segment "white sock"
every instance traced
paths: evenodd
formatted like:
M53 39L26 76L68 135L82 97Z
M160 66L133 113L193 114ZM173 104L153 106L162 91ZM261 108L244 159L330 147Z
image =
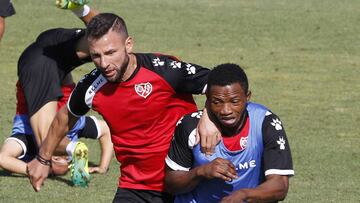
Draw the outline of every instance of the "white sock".
M90 10L90 7L87 5L85 5L78 8L70 10L75 14L75 15L79 17L83 17L89 14Z
M72 140L66 147L66 151L68 155L68 161L70 162L72 159L72 155L74 152L76 147L77 141L78 140Z

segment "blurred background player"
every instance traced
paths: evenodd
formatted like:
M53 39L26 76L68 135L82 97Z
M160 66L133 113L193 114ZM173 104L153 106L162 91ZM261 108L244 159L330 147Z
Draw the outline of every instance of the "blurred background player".
M105 122L92 116L90 117L86 117L81 117L73 129L68 132L66 137L57 148L56 155L67 155L69 159L65 160L60 157L53 157L52 162L52 174L57 175L61 175L67 172L68 164L76 154L83 153L87 148L78 139L83 137L93 139L98 139L101 147L101 157L100 164L94 167L90 167L87 173L106 173L112 157L112 146L109 129ZM16 92L17 102L16 113L13 124L12 135L6 139L0 151L0 167L14 173L17 173L26 175L26 163L34 158L37 154L38 150L38 146L36 142L35 137L30 125L23 93L23 92L18 82L17 85L17 94ZM65 105L75 84L70 85L63 85L61 88L64 95L58 102L58 109ZM78 181L80 186L81 178L74 178L77 182L73 182L76 185ZM77 175L73 169L72 176ZM65 80L69 79L70 74ZM90 177L86 175L88 179Z
M15 14L15 10L13 6L11 1L9 0L0 0L0 43L5 31L5 18Z
M26 123L28 118L37 146L40 146L48 131L50 125L57 111L58 106L58 102L63 96L62 87L70 87L74 85L70 72L77 67L91 60L89 56L87 43L85 37L85 30L78 28L71 29L58 28L47 30L41 33L34 42L25 49L19 58L18 65L19 88L23 91L26 105L26 115L25 120L20 122ZM71 151L79 151L81 156L73 156L71 168L75 174L71 173L72 182L79 182L83 176L86 183L89 176L87 168L88 157L87 148L83 143L78 145L71 145L67 147ZM86 5L81 5L66 1L58 1L64 8L71 7L76 15L86 24L91 18L97 14ZM107 141L106 147L102 148L103 156L111 156L113 149L110 141ZM81 170L83 174L76 174ZM34 157L41 160L41 157ZM80 170L73 170L80 168ZM107 158L102 160L108 160Z
M195 112L187 115L178 122L166 161L167 167L165 182L169 192L177 194L175 202L274 202L285 199L288 190L289 178L294 174L290 149L285 131L279 118L264 106L249 101L251 93L248 88L248 80L246 74L237 64L223 64L216 67L210 72L208 80L207 99L208 114L219 128L222 138L221 142L216 146L214 155L206 156L200 152L200 146L194 144L196 127L203 112Z

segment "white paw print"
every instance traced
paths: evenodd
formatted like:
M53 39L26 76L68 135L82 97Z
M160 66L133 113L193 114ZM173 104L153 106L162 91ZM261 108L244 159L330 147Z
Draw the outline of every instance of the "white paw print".
M197 111L199 112L195 112L191 114L191 117L201 118L201 117L203 113L202 111Z
M280 146L280 150L285 150L285 143L286 143L283 137L279 137L279 141L278 139L277 144L281 145Z
M170 64L170 67L174 69L179 68L181 68L181 62L176 61L172 61Z
M282 125L281 121L277 118L276 119L272 119L273 122L271 122L271 125L275 127L276 130L282 130Z
M152 64L153 62L154 66L163 66L165 62L160 60L158 57L154 59L153 58Z
M196 69L193 65L189 64L186 64L186 71L187 69L189 76L191 74L195 74L196 73Z
M176 126L177 126L182 123L182 121L184 117L182 117L177 121Z

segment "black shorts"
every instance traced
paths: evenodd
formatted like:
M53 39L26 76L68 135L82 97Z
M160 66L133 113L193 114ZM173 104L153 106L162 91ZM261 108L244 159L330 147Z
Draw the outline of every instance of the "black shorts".
M0 16L5 17L7 17L15 14L16 13L14 8L11 2L9 1L11 0L0 0Z
M34 43L27 47L20 57L18 63L18 75L21 87L23 88L29 116L31 116L47 103L51 101L58 101L63 95L61 88L61 83L67 74L77 67L88 61L79 59L76 52L76 43L85 33L85 31L80 29L72 29L56 28L54 29L46 30L39 35Z
M10 137L6 139L8 140L12 140L16 141L20 145L23 150L23 154L18 157L17 158L26 162L28 162L32 160L38 152L38 146L35 139L34 135L27 134L23 134L17 133L19 134L14 134Z
M23 88L24 93L28 109L29 116L31 116L39 110L43 106L47 103L51 101L56 101L63 96L61 89L61 76L64 77L66 73L62 73L61 70L58 70L56 61L42 54L43 50L36 44L32 44L24 51L19 60L18 65L18 75L21 87Z
M174 202L174 197L171 195L167 193L155 191L147 190L138 190L132 189L118 188L112 203L121 203L125 202L130 203L170 203Z

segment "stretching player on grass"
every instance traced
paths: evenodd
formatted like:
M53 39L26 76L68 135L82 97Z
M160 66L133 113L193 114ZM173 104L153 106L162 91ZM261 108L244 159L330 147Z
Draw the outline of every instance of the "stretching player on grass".
M68 132L66 136L56 150L56 155L63 156L68 156L68 158L64 159L60 157L53 157L51 165L51 174L58 175L62 175L68 171L68 162L71 161L74 155L83 153L83 151L75 150L74 146L80 145L84 149L83 143L77 141L80 138L98 139L101 147L102 154L99 166L90 167L88 172L92 173L96 172L101 173L105 173L108 168L112 154L107 154L107 148L112 148L109 129L105 122L92 116L86 117L84 116L78 121L71 131ZM8 171L15 173L26 175L26 163L34 158L38 152L38 147L32 130L30 124L24 97L22 90L18 82L16 95L17 99L16 114L14 118L12 133L10 137L6 139L0 151L0 167ZM58 101L58 109L65 105L75 84L68 86L63 85L61 89L64 96ZM74 180L81 180L81 178L74 178ZM64 80L70 79L69 75ZM80 182L74 182L74 184L80 184ZM86 163L78 163L81 164L88 164ZM72 171L72 174L77 174Z
M18 65L19 88L23 91L26 105L26 117L19 116L17 122L22 123L29 123L31 127L36 145L39 146L47 135L49 127L55 116L57 111L58 101L64 96L61 87L64 86L70 86L74 87L74 83L69 73L77 67L87 62L91 61L85 36L85 30L78 28L70 29L59 28L48 30L40 34L36 40L26 48L19 58ZM90 176L87 168L88 162L88 149L84 143L78 142L76 144L72 144L66 147L70 152L79 152L79 156L72 156L71 172L71 178L75 185L80 183L86 186ZM97 14L86 5L76 5L76 7L72 6L74 13L78 16L87 24L90 19ZM106 162L106 167L109 163L113 152L112 149L110 139L106 139L106 147L102 148L102 159ZM67 1L57 1L62 6L69 6L74 4ZM34 157L44 163L50 164L49 160L45 161L41 156ZM94 170L99 172L103 172L107 170Z

